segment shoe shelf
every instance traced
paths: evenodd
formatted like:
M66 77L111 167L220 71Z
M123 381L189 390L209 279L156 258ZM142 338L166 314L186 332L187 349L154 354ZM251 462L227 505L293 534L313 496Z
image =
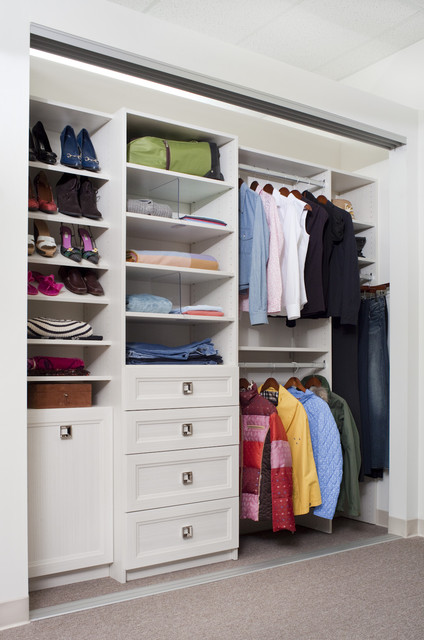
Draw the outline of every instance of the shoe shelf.
M127 233L130 237L139 234L141 229L144 237L151 240L161 240L167 234L171 234L175 241L187 242L191 243L226 236L235 232L231 226L219 226L212 223L203 223L175 218L166 218L128 212L126 213L127 227Z
M28 302L56 303L89 304L103 305L106 306L111 302L108 296L95 296L91 294L85 294L81 295L75 294L63 288L57 296L50 296L40 293L33 295L27 295Z
M95 172L87 170L74 168L63 165L58 162L57 164L51 165L38 161L29 161L28 164L30 169L40 171L65 173L68 174L87 177L93 179L97 183L101 184L110 180L110 176L104 171Z
M72 123L75 128L86 128L90 135L92 135L113 119L110 114L98 111L87 111L78 107L69 105L64 103L51 103L41 97L33 96L30 101L31 119L30 126L40 120L52 130L61 132L68 124Z
M44 375L40 376L27 376L27 382L55 382L59 383L64 382L79 382L83 381L90 382L109 381L113 379L111 376L92 375L78 376L51 376Z
M53 214L49 214L39 211L28 211L28 218L31 219L44 220L44 221L67 225L85 226L106 230L110 228L110 223L105 220L96 220L85 217L72 217L58 212Z
M101 258L99 264L96 265L89 261L84 259L80 262L75 262L70 259L62 256L58 250L57 254L50 258L43 257L35 252L32 255L28 256L28 264L63 266L107 271L109 267L106 261Z
M361 270L362 268L370 265L375 264L375 260L373 259L358 257L358 263Z
M359 221L354 219L352 221L355 234L375 227L374 223L370 222L363 221Z
M107 347L111 345L113 341L107 340L86 340L44 339L31 338L27 339L27 345L36 345L61 346L66 346L70 347L74 346L91 347Z

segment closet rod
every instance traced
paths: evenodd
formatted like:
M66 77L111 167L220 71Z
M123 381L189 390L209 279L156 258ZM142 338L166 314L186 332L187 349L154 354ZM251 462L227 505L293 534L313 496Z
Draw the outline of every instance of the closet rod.
M312 178L309 178L287 174L282 174L282 173L249 165L239 164L239 169L261 174L265 176L272 176L277 178L286 179L297 183L301 183L315 186L324 188L326 183L324 179L320 180Z
M246 369L268 369L272 370L283 369L300 369L302 368L323 369L327 366L325 361L315 362L292 362L282 363L260 362L239 362L239 367Z

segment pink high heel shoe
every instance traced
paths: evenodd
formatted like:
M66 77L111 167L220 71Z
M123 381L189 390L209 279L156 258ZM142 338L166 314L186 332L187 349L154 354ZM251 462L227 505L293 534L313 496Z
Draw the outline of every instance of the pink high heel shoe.
M52 274L46 276L38 272L32 272L34 279L39 283L38 290L41 293L48 296L57 296L60 292L63 287L63 283L59 283L55 282L54 275Z

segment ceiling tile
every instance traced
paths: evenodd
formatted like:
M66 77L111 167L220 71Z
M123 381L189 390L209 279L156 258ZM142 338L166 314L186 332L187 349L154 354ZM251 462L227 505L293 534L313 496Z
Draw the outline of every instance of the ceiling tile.
M211 2L207 0L159 0L146 11L149 15L207 35L225 42L234 43L247 36L258 28L271 22L275 17L287 11L298 4L302 0L261 0L260 4L255 0L243 0L243 2L236 2L225 0L215 0Z
M245 46L254 51L304 69L310 70L322 65L342 53L348 48L357 47L368 39L366 35L357 33L347 27L339 27L335 29L320 17L315 17L312 21L303 4L294 9L287 15L273 21L273 23L259 30L251 36L247 42L243 41L240 46Z

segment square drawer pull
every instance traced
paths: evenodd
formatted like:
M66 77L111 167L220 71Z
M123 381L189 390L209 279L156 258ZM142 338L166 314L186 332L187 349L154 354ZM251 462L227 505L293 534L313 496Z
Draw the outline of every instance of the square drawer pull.
M183 539L189 539L193 537L193 527L190 525L186 526L185 525L182 529L182 535Z
M60 439L63 440L67 440L72 439L72 426L70 425L62 425L58 428L60 428Z
M191 423L184 423L182 426L182 435L185 436L192 436L193 434L193 424Z
M182 481L184 485L188 485L193 483L193 473L190 471L186 472L183 472L182 475Z
M183 394L185 395L189 395L193 394L193 382L183 382Z

